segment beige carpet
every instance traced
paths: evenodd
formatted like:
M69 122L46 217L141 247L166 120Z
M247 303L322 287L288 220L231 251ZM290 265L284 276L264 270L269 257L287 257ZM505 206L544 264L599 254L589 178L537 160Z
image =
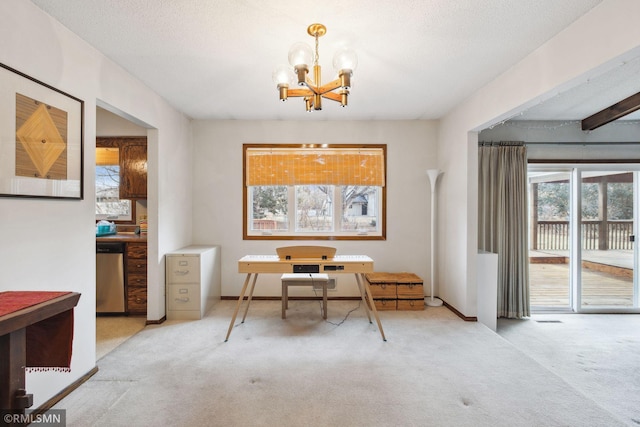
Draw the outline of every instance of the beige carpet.
M605 409L615 414L630 425L640 425L640 315L632 314L628 315L616 314L603 315L599 314L534 314L531 319L523 321L499 319L498 333L537 362Z
M292 301L286 321L280 318L280 304L276 301L253 301L246 323L235 327L228 342L223 342L235 302L222 300L202 321L173 321L147 327L100 360L98 373L54 407L67 410L67 426L448 426L601 426L634 425L634 421L580 388L479 323L462 321L443 306L418 312L382 312L381 316L388 342L383 342L375 325L368 322L362 308L349 312L359 305L353 301L329 301L329 322L322 321L319 303L312 301ZM616 386L617 399L622 402L629 397L621 386ZM619 385L630 379L619 377ZM630 341L637 345L637 334Z

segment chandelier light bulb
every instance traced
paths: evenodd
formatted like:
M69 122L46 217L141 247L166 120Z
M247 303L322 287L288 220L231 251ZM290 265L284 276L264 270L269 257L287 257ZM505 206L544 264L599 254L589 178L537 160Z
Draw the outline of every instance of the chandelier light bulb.
M286 65L279 65L273 72L272 76L273 82L277 85L285 84L289 85L293 85L295 78L295 76L290 66Z
M305 65L308 67L313 63L313 59L314 55L312 48L308 45L302 42L299 42L292 45L289 51L288 55L288 59L291 66L295 67L299 65Z
M358 62L357 54L354 50L347 48L341 48L334 54L333 61L333 67L338 74L342 70L347 69L353 71L357 68Z

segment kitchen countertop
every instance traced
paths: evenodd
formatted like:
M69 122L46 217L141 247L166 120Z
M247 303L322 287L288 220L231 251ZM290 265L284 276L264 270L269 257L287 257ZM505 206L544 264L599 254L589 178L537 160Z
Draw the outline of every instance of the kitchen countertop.
M114 242L137 243L147 243L147 234L139 234L119 233L116 234L96 237L96 242Z

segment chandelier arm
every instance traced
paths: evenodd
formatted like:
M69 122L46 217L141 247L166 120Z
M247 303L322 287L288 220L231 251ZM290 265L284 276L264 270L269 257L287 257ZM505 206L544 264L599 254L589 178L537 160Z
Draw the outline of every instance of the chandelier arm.
M318 90L318 88L311 79L307 77L306 79L301 86L304 86L308 89L301 89L310 91L309 95L320 94Z
M315 93L319 93L317 91L318 87L316 85L314 81L307 77L306 81L305 82L305 86L311 90Z
M315 93L311 90L307 89L289 89L288 92L288 97L300 97L313 96L314 94Z
M322 97L333 101L339 102L343 101L342 100L341 94L332 92L330 92L322 94Z
M326 93L334 90L341 87L341 82L340 78L338 78L316 89L319 94L324 94Z

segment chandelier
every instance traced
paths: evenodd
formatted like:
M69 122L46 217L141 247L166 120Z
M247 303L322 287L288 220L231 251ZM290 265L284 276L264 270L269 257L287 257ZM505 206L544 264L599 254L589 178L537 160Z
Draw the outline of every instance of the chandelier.
M347 106L352 73L357 66L357 55L353 50L346 48L339 49L335 54L333 60L333 65L338 78L322 86L321 77L321 67L319 63L318 38L326 34L326 27L320 23L310 24L307 30L308 34L315 38L315 53L309 45L299 42L291 46L288 55L289 62L292 67L284 65L278 67L273 74L273 79L277 86L280 100L285 101L290 97L300 97L304 99L306 111L322 110L322 97L337 102L343 107ZM304 89L289 89L289 85L295 85L304 87ZM309 75L309 67L313 62L313 79Z

